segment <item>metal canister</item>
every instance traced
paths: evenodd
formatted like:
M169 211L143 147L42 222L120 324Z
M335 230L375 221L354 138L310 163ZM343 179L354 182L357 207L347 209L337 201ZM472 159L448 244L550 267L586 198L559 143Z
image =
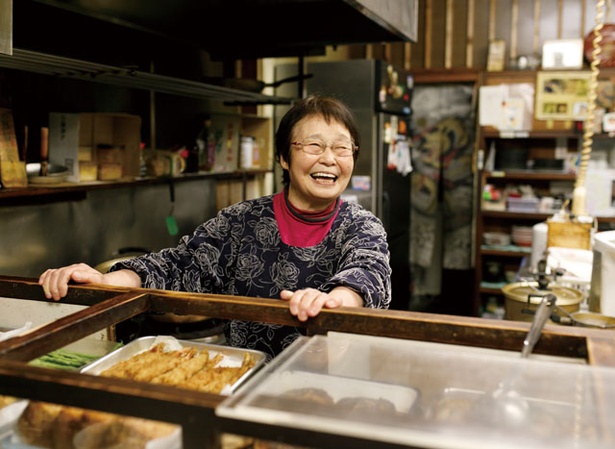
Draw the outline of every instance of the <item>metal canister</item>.
M250 136L241 136L240 147L240 157L241 167L245 169L249 169L253 167L254 137Z

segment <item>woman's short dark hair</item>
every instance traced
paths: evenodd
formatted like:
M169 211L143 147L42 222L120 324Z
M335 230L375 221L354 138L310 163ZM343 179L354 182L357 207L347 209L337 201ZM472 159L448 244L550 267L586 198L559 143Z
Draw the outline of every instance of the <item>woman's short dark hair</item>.
M279 163L284 158L290 165L290 155L292 132L295 126L298 122L306 117L313 116L322 117L327 123L338 122L342 124L348 129L351 139L355 145L360 148L360 135L357 123L353 113L347 105L339 99L329 96L325 96L314 94L295 102L290 110L283 116L278 127L275 137L276 159ZM282 182L286 187L290 182L288 170L284 169L282 175ZM358 156L358 149L353 156L355 162Z

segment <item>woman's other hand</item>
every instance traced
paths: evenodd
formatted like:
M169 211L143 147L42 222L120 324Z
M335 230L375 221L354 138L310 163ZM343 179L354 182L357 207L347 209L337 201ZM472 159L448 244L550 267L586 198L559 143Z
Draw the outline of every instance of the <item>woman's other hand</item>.
M47 299L59 300L67 295L69 282L73 282L81 284L95 284L110 285L130 287L141 287L141 280L137 274L129 270L119 270L115 272L103 274L97 270L84 263L79 263L55 269L49 269L40 275L38 282L43 288L44 294Z
M353 290L346 287L337 287L329 293L322 292L316 289L311 288L294 291L284 290L279 294L282 300L288 301L290 313L295 316L301 321L307 321L308 318L317 316L323 307L331 309L344 306L355 307L363 307L363 302L362 297Z

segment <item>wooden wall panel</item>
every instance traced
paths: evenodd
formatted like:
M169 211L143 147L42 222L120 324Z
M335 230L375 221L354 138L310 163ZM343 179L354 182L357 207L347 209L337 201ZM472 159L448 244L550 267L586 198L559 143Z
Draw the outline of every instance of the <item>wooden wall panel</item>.
M404 43L397 42L390 45L390 58L387 58L387 62L393 63L400 67L404 67L404 63L405 45Z
M519 55L534 55L540 59L544 40L557 39L584 38L594 27L596 20L596 0L419 0L418 43L371 44L363 47L366 51L353 53L363 57L384 59L409 70L447 70L464 69L485 70L490 38L504 39L506 43L506 61L508 65ZM614 0L605 0L604 15L606 24L612 21L612 8Z
M425 54L425 68L437 68L441 69L445 67L444 61L445 51L446 14L446 1L427 0L432 2L431 17L426 19L431 21L431 34L425 37L429 39L431 44L431 55Z
M491 4L495 9L495 19L493 24L489 26L495 26L494 35L495 39L502 39L507 42L506 49L506 62L507 64L510 57L511 39L511 22L512 0L494 0Z
M534 34L535 32L534 7L535 0L518 0L519 19L517 23L517 56L526 55L534 55Z
M484 69L486 66L488 50L489 34L488 24L490 8L490 0L475 0L474 19L474 45L473 68L477 68Z
M583 36L581 19L582 17L581 11L582 3L580 0L562 0L562 14L560 22L562 24L561 39L571 39L578 38ZM594 0L588 3L595 3Z
M450 20L452 27L450 39L452 44L451 49L452 54L450 55L451 67L464 67L466 60L466 42L468 34L467 32L468 10L468 0L450 0L450 4L452 4L452 16Z
M542 43L546 40L557 39L558 13L558 4L559 0L540 0L540 42Z
M419 0L418 36L418 40L417 43L409 43L410 63L406 65L406 69L420 69L425 67L424 63L425 57L426 40L425 36L426 30L426 0Z

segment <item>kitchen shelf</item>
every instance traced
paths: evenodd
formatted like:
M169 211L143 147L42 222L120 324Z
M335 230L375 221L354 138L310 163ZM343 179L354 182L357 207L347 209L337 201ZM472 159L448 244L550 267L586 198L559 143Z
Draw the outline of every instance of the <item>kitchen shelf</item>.
M130 67L118 67L20 49L14 49L12 55L0 54L0 67L48 75L59 78L68 78L131 88L141 89L193 98L209 99L222 101L229 105L274 104L278 105L289 104L295 99L268 95L230 88L140 71Z
M553 213L526 212L494 211L490 210L482 210L481 213L484 218L498 218L508 220L534 220L536 221L545 220L553 215Z
M501 289L507 284L506 282L496 283L489 283L481 282L480 287L480 289L481 293L495 295L501 295L502 293Z
M484 138L514 139L525 138L523 139L539 138L554 139L559 137L581 139L583 138L583 134L574 129L554 130L547 129L539 130L499 130L492 128L488 128L486 127L482 134Z
M506 272L517 271L523 260L532 256L532 248L509 246L505 248L489 247L483 244L483 233L488 232L498 232L511 233L513 226L524 226L529 228L552 217L557 210L542 211L529 209L525 211L495 210L483 206L483 189L488 183L504 197L496 200L508 205L505 197L509 188L530 186L537 197L551 196L567 200L572 194L577 176L569 168L574 156L578 153L584 136L574 121L543 121L533 118L525 130L500 130L492 126L481 126L478 131L477 140L479 150L483 158L478 158L477 174L478 184L476 195L475 273L475 314L483 309L488 299L496 298L501 305L505 302L501 288L493 288L494 283L484 284L484 276L495 282L506 281ZM525 83L535 85L536 71L524 71L519 73L484 73L483 85L495 85ZM560 159L560 164L556 165L549 162ZM530 160L534 161L534 166L525 164Z
M228 180L239 180L243 181L271 172L271 170L252 169L231 172L219 173L204 172L183 174L175 177L150 177L128 178L115 181L102 181L75 183L65 183L53 186L33 185L23 188L0 189L0 201L3 206L9 206L46 203L57 201L75 201L85 199L88 191L115 189L123 187L141 186L158 184L179 183L203 179Z
M501 170L495 171L485 172L484 176L488 179L498 179L517 180L521 181L525 180L530 181L534 180L551 181L574 181L576 178L576 174L572 173L545 171L534 171Z
M486 245L482 245L480 248L481 255L490 255L508 257L523 257L531 253L531 247L523 247L514 245L510 245L505 247L490 246Z

